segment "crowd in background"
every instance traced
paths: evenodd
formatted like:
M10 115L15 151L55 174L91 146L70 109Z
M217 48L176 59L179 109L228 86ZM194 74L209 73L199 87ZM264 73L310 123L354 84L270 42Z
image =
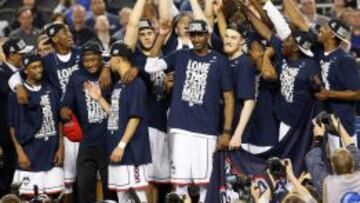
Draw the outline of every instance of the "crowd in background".
M360 79L356 62L360 63L360 6L357 1L335 0L331 1L299 0L272 1L250 0L72 0L25 0L21 1L5 0L0 2L0 62L12 70L11 74L0 68L0 90L6 100L0 97L1 132L9 133L9 140L0 139L1 143L14 143L15 150L0 144L0 152L8 150L18 155L15 177L0 174L0 198L10 192L10 185L3 189L1 183L22 182L19 191L23 199L29 200L35 197L23 183L26 172L32 171L29 162L23 160L25 142L15 131L29 133L30 127L17 123L17 116L29 110L36 126L38 119L35 110L28 107L37 102L44 106L41 96L36 94L37 81L48 89L55 120L60 119L65 123L74 121L77 116L84 136L80 144L70 147L75 151L67 152L69 144L61 139L62 129L55 133L61 138L48 146L54 154L52 167L46 169L52 178L64 173L57 171L64 163L65 176L51 182L65 193L64 202L94 202L99 199L121 202L207 202L211 203L246 202L315 202L336 203L360 202L360 154L354 134L359 131L352 108L360 97ZM65 159L69 153L76 154L72 164L76 171L67 181ZM119 117L126 127L120 126L123 137L107 142L105 137L119 132ZM52 197L51 191L45 181L38 189ZM253 176L264 170L264 157L268 157L263 178ZM44 68L43 78L36 71L39 61ZM101 148L104 144L112 146L110 156ZM100 178L102 193L94 192ZM51 73L66 66L69 72ZM337 70L330 77L329 68L332 64ZM114 106L114 102L129 111L123 112ZM320 5L331 5L328 10L319 8ZM328 113L319 114L318 105ZM27 48L33 48L37 54L28 52ZM250 183L242 179L251 176ZM153 177L145 174L151 170ZM277 138L270 138L273 131ZM47 87L46 79L53 87ZM191 141L181 138L190 136ZM234 68L227 72L227 66ZM239 72L235 67L243 68ZM114 117L114 111L120 114Z

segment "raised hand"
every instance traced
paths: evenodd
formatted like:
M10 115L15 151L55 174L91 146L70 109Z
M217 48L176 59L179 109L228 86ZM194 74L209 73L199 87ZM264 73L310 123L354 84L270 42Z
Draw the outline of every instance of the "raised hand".
M212 4L213 12L215 15L218 15L219 11L220 13L223 5L223 4L222 0L214 0Z
M90 97L95 100L98 101L102 96L101 90L99 86L91 82L87 81L85 83L84 81L84 86L85 90L87 90Z
M171 24L170 21L166 20L166 21L161 22L159 28L159 35L166 36L170 33L172 26L171 28Z
M314 118L312 122L314 126L313 131L313 133L315 137L320 136L324 136L325 134L326 128L325 130L325 125L322 123L318 124L316 120Z

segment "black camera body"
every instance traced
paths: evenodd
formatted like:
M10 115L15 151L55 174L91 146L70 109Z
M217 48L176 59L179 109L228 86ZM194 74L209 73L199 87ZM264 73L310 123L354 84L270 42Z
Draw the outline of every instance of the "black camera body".
M326 131L334 135L337 135L336 129L332 122L331 116L332 115L324 111L320 112L316 117L315 120L319 126L322 122L325 126Z
M268 164L267 168L272 176L277 180L282 178L286 178L286 170L285 166L278 157L272 157L268 159L267 164Z

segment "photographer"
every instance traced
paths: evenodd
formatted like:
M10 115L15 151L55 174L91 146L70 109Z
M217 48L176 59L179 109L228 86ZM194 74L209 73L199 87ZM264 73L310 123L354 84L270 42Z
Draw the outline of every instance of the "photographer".
M305 202L312 203L316 201L306 187L302 185L301 181L294 175L292 164L290 159L285 159L281 160L276 158L272 158L273 165L276 165L273 163L277 161L282 165L278 167L279 174L284 173L281 175L285 177L275 177L279 176L271 170L271 165L267 171L267 176L269 177L268 184L271 184L273 186L267 186L266 190L259 192L260 188L258 182L253 182L251 192L255 201L256 202L260 203L273 202L294 202L291 200L298 200L295 202ZM279 188L279 182L282 181L283 188Z
M314 127L313 131L315 140L313 149L309 152L305 158L306 165L313 179L314 185L317 190L318 194L322 194L324 202L339 202L350 192L360 192L360 175L359 171L360 167L360 152L356 147L352 138L345 129L339 120L335 116L331 115L331 122L340 137L342 143L345 148L337 148L333 154L329 154L325 151L325 156L322 148L325 132L325 126L321 121L320 123L313 121ZM330 158L330 165L328 160L323 160L324 156Z

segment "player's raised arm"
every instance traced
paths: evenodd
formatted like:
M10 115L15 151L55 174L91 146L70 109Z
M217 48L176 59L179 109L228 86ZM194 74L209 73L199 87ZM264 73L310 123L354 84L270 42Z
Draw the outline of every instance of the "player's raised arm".
M205 21L209 24L210 24L207 18L198 1L199 0L190 0L191 7L193 12L194 19L200 20L204 20ZM205 1L209 1L211 0L207 0ZM210 32L211 34L211 31Z
M302 31L306 32L309 30L310 26L311 25L307 23L304 17L294 3L293 0L283 0L283 7L285 11L285 12L290 19L292 23Z
M205 0L204 10L204 14L208 23L212 29L214 24L215 18L213 10L213 4L216 2L220 4L222 4L222 0Z
M268 41L270 41L271 37L273 34L272 32L267 25L266 25L249 9L245 7L242 7L248 19L252 24L258 33L264 38Z
M261 71L262 77L266 80L277 80L278 78L277 74L275 70L275 68L272 64L271 59L274 55L275 50L271 47L267 47L264 53L262 62Z
M224 13L223 12L222 8L223 6L222 1L214 1L212 5L213 12L217 19L217 24L221 38L224 39L225 35L226 27L227 29L227 24Z
M171 25L170 21L164 21L160 23L159 32L159 33L153 46L151 50L150 51L150 57L159 57L161 53L161 50L165 42L167 37L171 31Z
M138 34L139 24L140 19L143 13L146 1L147 0L137 0L129 17L129 20L127 25L126 32L124 38L124 43L127 44L134 52L138 38Z
M267 1L263 7L270 19L274 26L277 33L281 40L283 40L290 36L291 35L291 31L289 26L284 17L271 1Z
M260 0L250 0L251 3L254 9L258 12L261 17L261 19L264 23L270 27L272 27L272 23L269 17L266 12L263 8L262 2L261 4L259 1Z
M171 5L170 0L159 0L159 14L160 22L166 21L170 21L172 17L171 15L170 8L171 10Z

